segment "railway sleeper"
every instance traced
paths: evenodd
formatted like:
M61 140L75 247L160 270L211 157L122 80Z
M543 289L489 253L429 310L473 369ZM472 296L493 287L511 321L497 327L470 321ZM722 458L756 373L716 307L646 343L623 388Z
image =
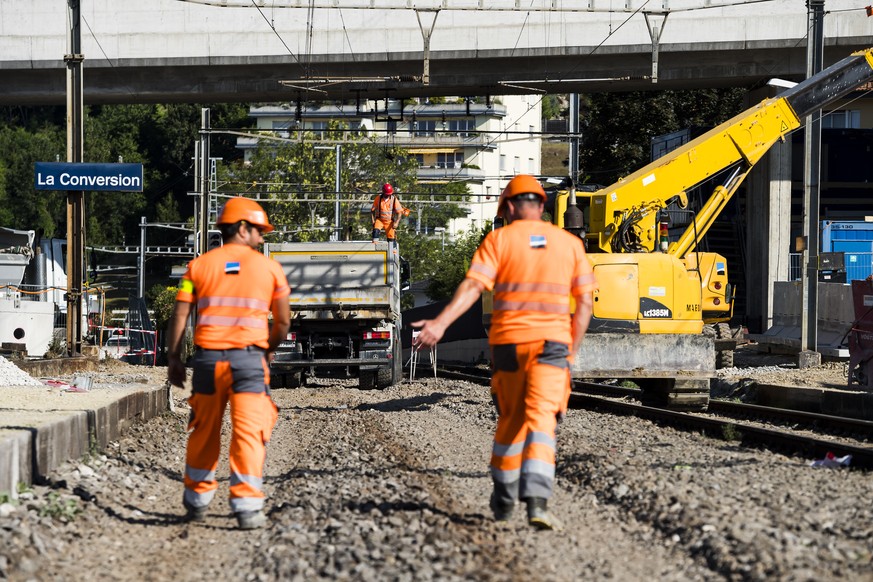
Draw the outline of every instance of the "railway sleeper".
M642 399L644 404L673 410L692 411L706 411L709 404L710 393L709 378L695 378L640 378L634 380L642 391Z

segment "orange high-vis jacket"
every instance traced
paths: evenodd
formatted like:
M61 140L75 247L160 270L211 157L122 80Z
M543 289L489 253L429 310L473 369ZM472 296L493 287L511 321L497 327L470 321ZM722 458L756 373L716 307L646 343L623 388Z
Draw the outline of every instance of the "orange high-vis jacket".
M392 224L396 217L402 216L403 208L400 202L394 194L384 199L380 194L372 202L371 210L374 214L374 219L381 221L386 228Z
M488 290L494 290L492 319L488 342L494 345L520 343L547 340L568 344L572 344L571 315L571 297L595 290L597 286L592 267L586 255L581 239L549 223L539 220L518 220L488 234L475 253L466 276L482 282Z
M287 298L290 292L286 276L279 263L242 244L228 244L208 252L190 262L187 271L183 276L177 296L177 301L196 303L198 314L194 335L194 344L202 348L219 350L244 348L250 346L257 346L265 349L269 347L268 317L272 302L277 299Z

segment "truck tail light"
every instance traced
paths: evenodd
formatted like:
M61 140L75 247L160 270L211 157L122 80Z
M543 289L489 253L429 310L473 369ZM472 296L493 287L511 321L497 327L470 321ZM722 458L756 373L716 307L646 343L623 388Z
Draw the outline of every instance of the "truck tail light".
M289 341L296 341L296 332L288 332L286 336L286 340Z
M391 340L391 331L368 331L363 333L363 339L368 340Z

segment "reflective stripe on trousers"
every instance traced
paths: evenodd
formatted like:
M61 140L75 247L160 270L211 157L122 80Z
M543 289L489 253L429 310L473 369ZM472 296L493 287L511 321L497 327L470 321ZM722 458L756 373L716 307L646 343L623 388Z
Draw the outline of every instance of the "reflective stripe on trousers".
M490 464L495 493L500 501L507 503L530 497L551 498L555 476L555 432L558 412L565 412L570 392L569 348L566 344L545 341L530 343L492 346L492 393L498 412L498 418Z
M204 507L212 500L218 485L215 473L220 452L222 418L229 402L232 431L230 443L230 505L233 512L258 510L263 507L264 496L262 485L267 442L278 417L278 411L269 394L269 373L263 350L251 349L217 350L198 349L193 360L193 393L189 400L191 410L185 472L185 501L195 507Z

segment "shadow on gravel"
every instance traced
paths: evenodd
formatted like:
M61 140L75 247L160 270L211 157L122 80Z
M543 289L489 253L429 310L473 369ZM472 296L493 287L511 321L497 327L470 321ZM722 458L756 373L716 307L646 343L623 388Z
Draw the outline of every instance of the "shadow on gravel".
M182 483L183 479L182 468L174 469L155 464L148 464L137 461L133 461L121 455L106 455L107 459L111 459L128 466L136 466L143 470L147 474L159 474L174 482ZM225 480L229 479L225 476ZM221 481L220 477L218 480Z
M336 412L349 409L349 407L345 405L338 406L331 406L327 407L317 406L285 406L277 407L279 411L280 415L287 412L300 412L304 411L313 412ZM292 418L291 416L286 414L281 417L287 420Z
M402 463L394 463L390 464L380 464L377 468L371 467L313 468L297 467L281 474L266 477L265 482L279 484L292 479L310 479L323 476L331 477L338 475L360 478L378 476L400 472L415 474L465 479L474 478L490 478L490 472L486 470L468 472L458 471L437 467L429 468L415 467Z
M355 410L365 411L366 410L374 410L382 412L413 411L425 411L434 405L449 397L449 394L439 393L435 393L430 395L391 400L384 402L372 404L362 404L356 407Z
M126 510L139 512L143 516L132 517L123 515L117 512L114 508L102 505L95 500L95 505L109 517L132 525L153 526L174 526L188 522L184 514L175 514L151 512L144 511L138 507L127 504L123 506Z
M367 514L377 511L386 517L394 514L411 513L420 513L424 511L444 517L454 523L469 526L478 526L486 517L480 513L474 513L462 515L455 513L448 512L429 503L415 502L376 502L371 500L359 501L350 500L343 503L344 507L350 511L362 514ZM306 508L308 505L283 502L268 511L268 515L273 518L287 510L298 508Z

